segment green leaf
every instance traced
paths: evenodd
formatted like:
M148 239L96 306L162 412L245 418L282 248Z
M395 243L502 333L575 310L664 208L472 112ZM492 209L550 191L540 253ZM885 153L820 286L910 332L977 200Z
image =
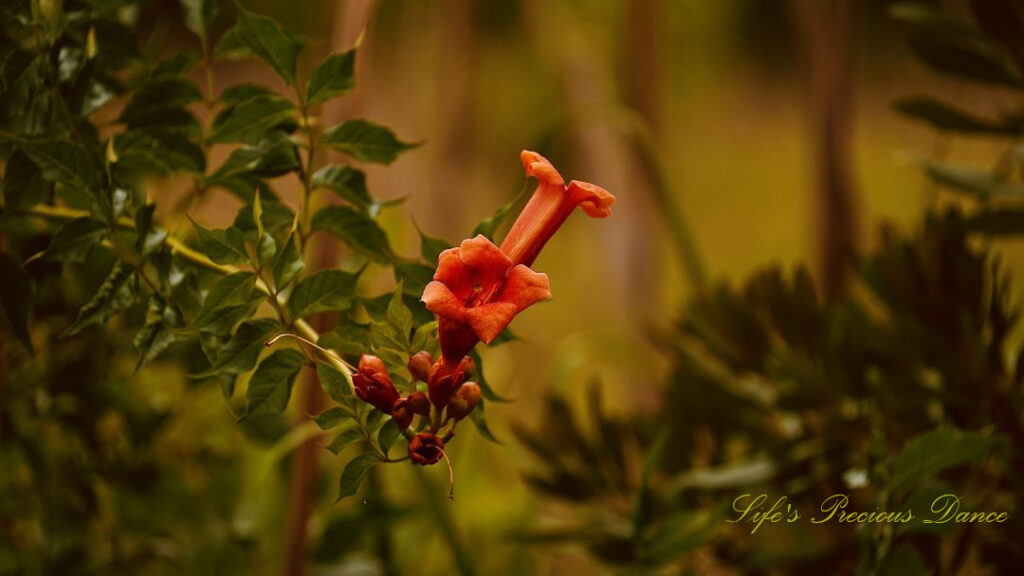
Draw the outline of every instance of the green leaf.
M187 216L196 231L199 244L199 250L216 263L226 265L247 262L249 258L245 245L242 231L233 227L225 229L206 229L199 224L189 216Z
M185 24L188 29L202 38L206 38L210 29L212 23L216 17L217 13L217 0L180 0L184 17Z
M352 385L345 375L324 362L317 362L317 376L322 388L327 392L332 399L340 404L347 404L353 396Z
M911 439L893 460L893 478L892 485L894 493L901 493L947 469L960 466L986 458L999 442L998 438L984 434L965 431L950 427L941 427Z
M205 157L201 148L184 135L176 133L157 130L130 130L115 136L115 148L119 159L116 165L118 170L157 174L168 178L180 172L200 175L205 169Z
M322 335L318 343L322 346L347 356L357 357L371 348L370 330L368 326L349 321L344 321L332 332Z
M245 101L231 108L225 116L219 118L210 137L210 142L221 143L229 143L233 142L254 143L259 141L270 130L284 121L292 117L294 105L285 99L275 95L269 96L258 96Z
M259 96L277 96L274 92L265 86L256 84L247 84L243 83L234 85L227 88L222 92L218 100L227 107L230 107Z
M280 323L273 319L265 318L242 322L229 342L217 352L216 358L209 369L192 377L196 378L205 378L219 374L238 374L249 370L254 366L267 338L280 327Z
M471 236L474 237L481 234L493 241L495 233L513 209L520 201L524 197L528 190L525 188L511 200L497 209L492 215L482 220L475 228Z
M279 251L272 264L272 273L275 285L278 290L282 289L298 276L304 268L304 262L301 254L298 249L297 241L293 234L289 236L285 243L283 248Z
M223 179L239 175L254 176L260 178L271 178L297 171L300 167L296 146L289 135L279 130L269 130L254 146L241 146L235 149L228 158L217 170L211 179Z
M326 188L335 192L338 196L372 216L371 212L376 204L368 193L366 185L365 175L362 171L346 165L329 164L320 169L313 175L312 184L315 188Z
M246 395L246 411L242 419L257 415L283 412L287 406L294 380L298 374L304 362L304 356L296 350L285 349L276 351L262 361L256 369L250 379Z
M260 190L263 215L261 219L266 230L272 233L287 227L291 227L295 219L295 215L288 206L284 205L268 190L261 186ZM253 203L249 202L239 210L232 225L249 235L255 237L256 231L253 216Z
M420 237L421 256L427 263L436 266L440 253L454 246L453 244L439 237L432 236L424 232L416 225L417 231Z
M340 407L332 407L325 411L314 417L314 421L321 430L327 430L341 425L343 422L352 418L348 411Z
M327 447L328 450L335 454L339 453L347 446L355 442L363 440L363 436L358 429L349 429L342 432L332 440L332 441Z
M58 229L42 257L47 260L51 260L71 262L85 262L99 243L104 239L108 232L108 228L103 222L87 217L83 217L67 222Z
M953 131L971 134L1015 135L1024 132L1024 127L1010 123L1000 123L978 117L968 112L926 96L919 96L899 100L895 105L896 109L904 114L924 121L941 130Z
M358 455L349 462L344 469L340 478L339 485L339 494L336 501L355 494L363 478L370 469L380 461L379 457L375 454L371 452L366 452Z
M158 228L153 225L153 215L156 208L156 204L148 204L138 208L135 213L134 217L136 238L135 248L138 253L143 256L147 256L154 252L166 239L167 232Z
M354 85L354 74L355 48L342 53L330 55L319 65L313 71L307 85L306 99L307 105L316 105L348 92Z
M360 273L349 273L338 270L322 270L301 280L294 289L288 301L289 310L293 318L303 318L315 313L338 310L347 310L351 308L355 297L356 286Z
M3 280L0 285L0 320L7 320L0 323L10 329L16 338L32 353L33 348L28 328L28 315L31 303L31 285L29 277L23 271L16 257L8 252L0 252L0 276Z
M364 120L357 119L347 121L330 129L323 133L320 140L322 144L349 155L360 161L389 164L395 160L400 153L420 145L400 141L390 129Z
M258 266L262 267L272 262L277 250L276 242L273 237L268 233L262 233L259 239L256 250Z
M50 140L20 140L15 143L40 169L43 178L86 193L98 198L100 193L99 166L82 147L67 141L52 139Z
M30 160L26 154L17 149L10 157L4 167L3 181L0 185L4 200L4 205L9 209L23 209L39 204L49 203L53 196L54 184L43 178L42 172L38 166Z
M183 109L186 105L202 100L202 95L192 82L182 77L166 76L157 79L144 82L136 88L117 121L133 128L153 126L155 120L156 124L163 124L163 120L158 117L169 113L188 113Z
M399 282L388 305L386 318L388 323L400 334L404 335L405 348L408 348L409 339L413 328L413 318L411 310L407 307L403 299L403 284Z
M374 261L385 263L392 258L393 253L385 233L376 222L363 213L347 206L328 206L317 212L313 217L311 227L312 231L325 231L343 240L351 247Z
M489 384L484 374L484 364L478 350L474 349L470 351L469 355L473 360L476 367L475 379L480 387L483 398L487 400L502 403L506 403L511 402L511 400L497 394Z
M908 41L913 52L927 64L937 71L954 76L981 82L1005 85L1020 89L1024 86L1024 82L1005 54L978 31L926 5L910 3L899 3L890 8L893 17L908 26Z
M150 300L145 323L132 341L140 355L135 368L137 370L157 358L161 353L178 340L177 331L182 327L183 323L181 316L173 307L164 303L154 296Z
M482 436L486 439L496 444L501 444L492 433L487 424L484 409L485 402L481 401L473 411L469 413L469 418Z
M390 419L377 431L377 441L384 455L388 453L395 440L402 435L402 431L394 420Z
M242 305L249 301L255 289L256 275L250 272L237 272L225 276L219 279L210 290L204 299L200 310L193 322L189 326L189 330L197 330L211 323L217 319L216 311L231 307Z
M233 29L235 41L268 64L290 85L294 85L297 57L304 44L296 34L282 29L280 25L271 18L250 12L238 6L237 20Z
M1024 199L1024 186L1004 180L989 172L981 171L969 167L945 165L925 160L922 163L929 177L937 183L948 187L956 191L967 192L976 196L983 200L998 199Z
M75 321L62 335L63 338L73 336L88 326L104 324L110 317L134 304L138 293L138 278L132 265L123 261L118 261L97 292L87 304L81 308Z

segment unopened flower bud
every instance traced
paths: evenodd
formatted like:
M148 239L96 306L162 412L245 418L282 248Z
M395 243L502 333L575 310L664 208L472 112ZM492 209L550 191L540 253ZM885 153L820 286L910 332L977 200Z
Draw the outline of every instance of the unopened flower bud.
M481 398L481 390L478 384L474 382L466 382L460 387L451 400L447 408L447 412L448 416L456 420L460 420L473 411L480 402Z
M430 413L430 401L425 393L417 391L410 394L407 398L408 406L413 413L418 415L425 416Z
M414 415L408 403L407 398L400 398L395 401L391 409L391 416L401 430L408 428L412 421Z
M421 433L414 436L408 446L408 450L411 461L415 464L422 465L431 465L436 463L441 460L444 454L444 443L440 438L433 434L427 433Z
M407 366L411 374L417 379L425 382L428 381L431 368L434 363L434 359L430 353L424 350L414 354L409 358Z
M444 408L451 399L454 392L475 370L475 364L467 355L452 370L448 364L442 361L435 363L431 368L428 380L428 392L431 402L439 408Z
M375 356L363 354L360 359L357 373L351 375L356 395L362 400L372 405L379 410L389 415L395 402L399 398L398 394L391 381L383 362Z

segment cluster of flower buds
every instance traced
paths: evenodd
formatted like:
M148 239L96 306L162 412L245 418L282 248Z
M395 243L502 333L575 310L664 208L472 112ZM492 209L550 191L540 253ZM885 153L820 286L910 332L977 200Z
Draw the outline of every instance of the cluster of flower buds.
M481 390L478 384L470 380L475 372L475 364L468 355L453 367L440 360L436 361L428 351L420 351L410 357L407 366L414 379L427 383L427 392L415 391L402 397L395 387L381 358L366 353L361 356L357 370L352 377L356 395L393 419L409 440L409 456L414 463L424 465L434 464L443 457L444 442L454 436L455 425L473 411L481 401ZM409 430L417 415L422 419L415 434Z

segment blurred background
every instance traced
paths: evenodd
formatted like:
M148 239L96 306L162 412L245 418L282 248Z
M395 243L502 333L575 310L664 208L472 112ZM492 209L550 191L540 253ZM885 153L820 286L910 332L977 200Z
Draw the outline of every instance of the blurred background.
M578 406L596 381L612 416L655 411L670 365L649 334L670 324L699 285L735 282L764 265L808 263L816 282L827 287L841 271L828 269L838 252L875 246L881 221L905 231L916 229L924 209L945 199L922 176L913 154L989 160L1000 150L986 141L952 139L895 114L894 99L920 91L983 109L1001 107L1000 97L936 75L911 57L884 0L817 2L813 0L303 0L245 0L248 9L271 16L307 37L312 51L299 67L307 71L326 54L359 45L355 92L323 112L325 125L359 115L389 126L404 140L425 143L387 168L365 166L371 192L380 199L408 198L401 207L386 211L380 219L402 254L418 252L417 228L455 243L467 236L477 222L521 191L525 182L518 156L524 147L545 153L566 177L600 184L618 198L609 220L573 216L533 266L550 276L553 298L519 316L511 327L522 340L484 351L491 386L513 402L488 404L488 420L501 446L465 429L450 449L456 476L456 499L448 503L444 468L385 467L372 477L368 494L333 505L338 475L347 458L321 450L310 536L314 574L373 574L387 569L416 574L596 574L611 571L577 546L530 546L519 535L569 517L572 513L532 492L522 477L537 461L510 432L514 426L535 426L546 392L556 391ZM146 460L153 483L144 493L111 491L108 499L134 499L127 525L104 515L121 506L89 502L87 532L94 542L122 541L91 553L132 550L133 526L163 535L155 549L149 539L140 548L191 573L280 573L285 553L290 437L267 438L236 423L214 386L196 387L173 362L157 363L135 376L130 355L104 366L95 365L95 343L80 352L82 364L108 376L113 395L139 414L157 415L144 453L124 444L121 428L145 421L98 420L94 448L112 462ZM166 53L195 46L182 25L177 1L154 1L145 6L139 34L162 38ZM263 64L249 60L217 63L217 83L280 83ZM241 204L225 193L203 205L202 220L213 227L229 224ZM298 190L284 178L274 187L293 207ZM1012 244L999 244L1012 266L1024 257ZM171 181L153 189L172 196L188 184ZM224 3L217 29L231 25L231 7ZM391 280L382 270L377 288L387 289ZM125 487L140 481L124 476Z

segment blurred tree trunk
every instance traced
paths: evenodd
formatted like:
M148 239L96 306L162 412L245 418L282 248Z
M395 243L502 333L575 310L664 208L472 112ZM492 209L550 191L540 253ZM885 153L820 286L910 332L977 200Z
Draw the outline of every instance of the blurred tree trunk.
M461 201L466 192L465 188L468 178L452 178L451 167L460 166L471 167L476 165L473 144L475 108L473 95L476 64L477 40L474 22L474 0L445 0L439 6L440 44L440 56L435 85L438 91L435 97L437 104L436 119L439 137L436 145L431 147L438 158L434 165L448 168L432 170L433 190L427 214L431 229L442 230L458 225L462 229L467 224L466 202Z
M665 14L663 0L635 0L626 3L627 13L625 37L625 92L628 105L637 112L646 124L655 140L660 140L661 124L660 98L661 94ZM627 166L631 208L624 214L630 219L629 226L631 232L627 279L643 279L637 304L639 312L646 316L656 315L659 304L653 279L653 268L659 260L650 224L656 218L651 194L655 185L650 170L645 169L644 158L637 157Z
M309 519L313 509L313 497L317 480L319 445L314 437L301 444L294 454L289 489L284 574L288 576L305 576L308 572L307 561L309 542L308 533ZM336 8L334 28L329 46L330 52L339 52L350 49L359 37L373 8L374 0L351 0ZM306 369L296 393L300 402L299 419L304 421L321 412L327 402L315 371ZM313 271L336 266L341 258L340 245L335 239L320 235L315 242L310 244L305 256L308 270ZM341 111L337 106L325 106L322 115L323 127L335 125L345 113L351 114L352 110ZM313 326L321 335L333 329L333 319L330 315L318 314L311 319ZM360 54L357 58L357 70L359 61L363 59ZM345 99L350 103L359 100Z
M834 298L843 291L848 279L858 239L858 209L851 164L852 126L852 62L853 0L792 0L798 27L801 32L808 76L812 136L814 183L819 271L825 294Z

